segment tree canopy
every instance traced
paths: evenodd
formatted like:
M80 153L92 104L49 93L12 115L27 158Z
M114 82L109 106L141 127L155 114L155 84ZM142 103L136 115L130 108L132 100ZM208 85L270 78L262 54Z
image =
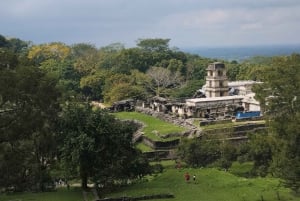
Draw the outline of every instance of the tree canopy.
M65 109L61 118L60 134L61 144L61 158L64 163L67 170L74 174L69 176L80 176L83 188L87 188L88 179L92 179L95 183L107 186L116 179L120 179L124 180L142 176L149 171L147 162L142 156L140 152L135 149L132 140L132 136L137 127L132 124L130 124L116 120L115 118L102 110L94 109L88 104L69 104ZM139 170L132 167L141 167Z
M57 118L57 113L59 109L58 101L60 94L56 87L57 80L44 72L40 69L34 66L28 66L18 65L15 69L5 68L0 70L0 159L0 187L3 188L13 187L17 190L36 189L44 190L45 183L49 181L49 166L54 158L55 148L55 134L54 129Z
M295 55L274 58L270 66L264 69L263 74L264 75L263 84L256 86L255 92L257 97L263 105L264 110L269 123L270 123L270 134L274 135L277 142L277 145L274 150L272 168L274 173L286 179L287 183L296 190L298 190L300 186L300 172L299 174L300 166L300 151L299 147L300 139L299 125L300 119L300 109L299 102L300 90L299 86L300 82L300 55L294 54Z

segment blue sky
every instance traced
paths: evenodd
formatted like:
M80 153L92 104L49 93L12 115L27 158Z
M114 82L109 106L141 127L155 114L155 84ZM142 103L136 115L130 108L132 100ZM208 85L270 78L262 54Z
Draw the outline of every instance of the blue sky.
M117 42L123 43L128 47L135 45L138 39L147 38L167 38L171 39L170 45L181 48L186 47L200 47L260 45L289 44L300 44L300 0L187 0L2 0L0 8L0 34L10 37L15 37L25 40L29 40L36 44L59 41L67 44L84 43L90 43L100 47Z

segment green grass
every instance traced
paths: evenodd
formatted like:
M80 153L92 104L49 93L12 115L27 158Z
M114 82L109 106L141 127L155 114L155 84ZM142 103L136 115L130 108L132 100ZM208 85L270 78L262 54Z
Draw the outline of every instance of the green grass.
M145 126L143 131L147 137L148 137L153 140L162 141L169 141L175 139L176 139L176 137L166 138L161 138L154 133L154 131L157 131L162 136L167 134L174 133L179 133L186 130L185 128L166 122L163 121L151 116L144 114L136 112L120 112L118 113L114 113L115 116L120 119L128 119L132 120L134 119L142 122L147 126Z
M138 143L137 145L136 143L136 148L142 151L142 152L146 152L153 151L153 149L152 148L148 146L143 143Z
M254 163L252 162L243 162L245 163L234 162L231 167L230 166L229 172L235 175L242 176L248 176L250 173L253 167Z
M162 174L157 175L147 182L140 183L127 187L122 188L115 192L104 196L106 197L139 196L164 193L170 193L174 195L175 199L162 199L159 201L237 201L258 201L262 200L269 201L277 201L277 192L282 200L300 201L300 198L293 196L289 189L282 187L278 187L279 183L279 179L269 178L255 178L249 179L236 176L228 172L221 171L216 169L210 169L206 168L200 169L193 169L186 168L179 171L169 164L169 168L165 170ZM191 175L195 174L197 179L195 184L192 180L188 184L184 180L184 173L188 171Z
M201 126L201 127L203 130L215 129L226 128L233 128L235 126L246 125L250 123L250 122L245 121L246 122L236 122L222 123L212 124L214 125ZM259 121L251 121L251 124L252 123L256 123L261 124L265 122L266 121L261 120ZM200 126L197 126L199 127L200 127Z
M64 189L66 188L58 188L57 190L52 192L34 193L15 193L6 195L0 194L0 200L3 201L82 201L83 197L81 189L77 188L72 188L69 190ZM92 200L94 199L89 199Z
M165 167L163 173L146 177L148 181L137 183L127 187L123 187L109 194L102 195L102 197L112 197L131 196L135 197L144 195L163 194L170 193L174 195L175 199L160 199L160 201L261 201L262 199L265 201L277 201L279 195L281 201L300 201L300 197L295 197L290 190L279 185L280 183L279 179L271 178L253 178L249 179L236 176L230 173L230 171L226 172L211 168L182 168L181 170L175 169L175 161L168 161L154 162L151 164L160 163ZM69 190L62 188L54 192L40 193L24 193L9 195L0 195L0 200L3 201L83 201L82 191L76 187ZM250 163L235 163L233 168L236 171L247 171L252 164ZM184 175L187 171L191 175L196 174L196 182L191 181L187 184L184 179ZM89 195L89 201L93 200L93 196Z
M150 162L150 165L160 164L165 168L170 168L175 167L175 161L173 160L164 160L160 161L156 161Z

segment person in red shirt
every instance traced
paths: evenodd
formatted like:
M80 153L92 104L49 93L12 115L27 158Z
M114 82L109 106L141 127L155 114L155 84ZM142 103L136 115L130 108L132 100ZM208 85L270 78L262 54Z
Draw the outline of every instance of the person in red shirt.
M188 182L189 182L190 178L190 176L188 172L186 172L184 176L185 177L185 181Z

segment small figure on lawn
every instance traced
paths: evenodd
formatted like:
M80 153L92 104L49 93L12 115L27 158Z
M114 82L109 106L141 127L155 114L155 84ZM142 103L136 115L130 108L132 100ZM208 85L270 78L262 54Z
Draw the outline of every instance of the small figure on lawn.
M194 173L193 178L194 183L196 183L196 175Z
M184 176L185 177L185 181L188 182L189 182L190 178L190 176L188 172L186 172Z

